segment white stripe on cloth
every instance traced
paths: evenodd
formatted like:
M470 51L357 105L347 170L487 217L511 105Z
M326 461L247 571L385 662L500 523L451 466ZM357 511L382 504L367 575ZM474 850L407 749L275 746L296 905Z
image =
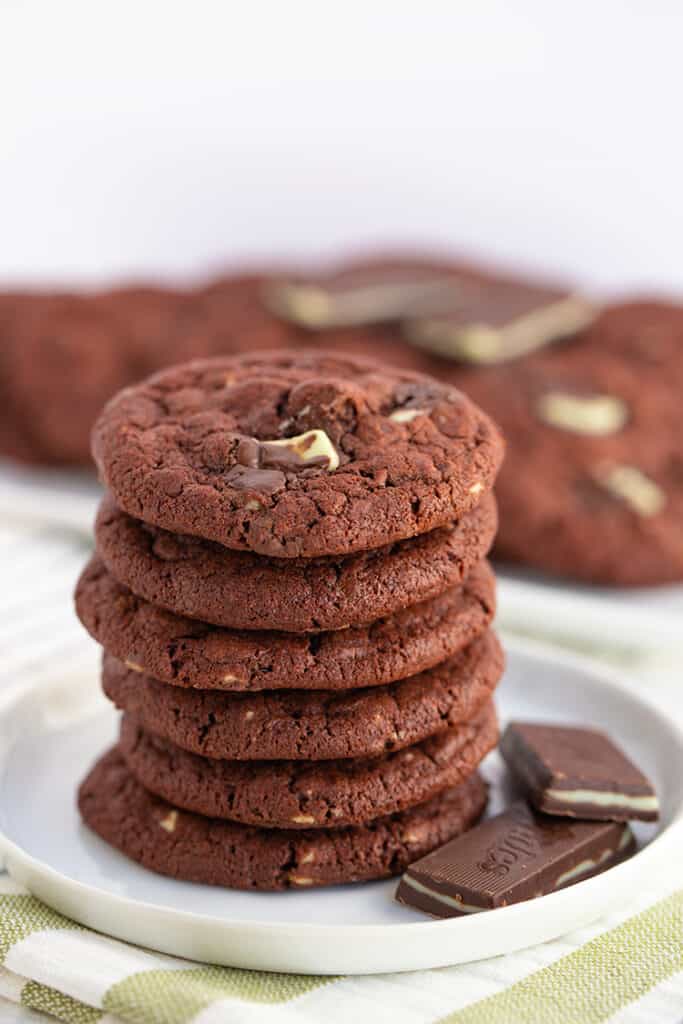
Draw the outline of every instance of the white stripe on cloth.
M27 1008L12 1001L7 1000L0 996L0 1021L4 1024L54 1024L54 1018ZM119 1021L112 1024L124 1024ZM100 1020L97 1024L104 1024Z
M0 1021L4 1024L45 1024L55 1019L21 1005L22 992L29 979L13 973L0 966ZM126 1024L120 1018L109 1014L104 1014L99 1019L98 1024Z
M337 1006L341 1016L335 1014L334 1005L324 1008L325 1017L313 1018L309 1015L300 1011L298 1005L301 997L286 1003L270 1004L240 1003L233 1000L220 1000L207 1007L192 1018L191 1024L256 1024L310 1024L335 1024L342 1019L345 1024L354 1020L359 1024L366 1024L365 1018L354 1016L352 1010L346 1016L346 1007ZM383 1024L382 1017L373 1016L372 1024ZM394 1015L393 1020L399 1019Z
M44 984L91 1006L101 1008L106 993L113 985L141 971L186 968L195 966L185 961L146 951L93 932L51 929L35 932L11 947L5 960L5 966L10 970Z
M0 966L0 995L5 999L17 1003L21 1001L21 993L28 979L22 976L10 971L5 968Z
M683 972L680 972L660 983L652 990L639 999L620 1010L609 1019L609 1024L654 1024L680 1024L683 1020Z

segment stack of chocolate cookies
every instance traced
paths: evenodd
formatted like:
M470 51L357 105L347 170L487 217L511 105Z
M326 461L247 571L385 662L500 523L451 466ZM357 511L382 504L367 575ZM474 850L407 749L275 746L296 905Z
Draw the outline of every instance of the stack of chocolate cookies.
M75 603L84 626L104 647L102 682L105 693L123 712L119 743L95 765L80 788L79 805L84 821L104 839L150 869L179 878L245 889L283 889L389 876L471 826L486 807L486 787L477 766L499 738L492 696L503 669L502 651L490 625L495 605L494 578L485 558L496 532L496 507L491 491L502 457L502 440L491 420L458 391L412 371L390 370L361 357L285 352L194 362L163 372L113 398L94 430L94 454L107 492L96 522L97 551L78 583Z

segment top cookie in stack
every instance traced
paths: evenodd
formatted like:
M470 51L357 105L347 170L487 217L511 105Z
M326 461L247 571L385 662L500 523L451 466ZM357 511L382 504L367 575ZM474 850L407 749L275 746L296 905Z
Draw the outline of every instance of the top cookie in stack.
M493 423L458 391L419 374L385 368L364 358L282 352L191 363L157 375L111 400L94 429L94 451L102 479L109 489L97 519L97 553L79 581L76 606L86 627L104 646L104 691L125 712L119 745L99 762L81 787L80 809L93 830L148 867L182 878L246 888L279 888L362 879L393 873L477 820L487 797L476 767L498 738L491 696L502 671L502 651L489 627L494 607L494 580L485 559L497 526L491 489L502 457L502 441Z

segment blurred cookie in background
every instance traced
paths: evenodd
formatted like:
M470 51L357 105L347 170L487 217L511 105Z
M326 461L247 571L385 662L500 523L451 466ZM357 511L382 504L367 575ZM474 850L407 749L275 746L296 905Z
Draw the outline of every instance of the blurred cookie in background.
M14 460L27 463L43 461L35 445L19 426L15 391L9 369L9 365L11 350L10 339L13 335L13 327L16 317L28 307L25 295L6 292L0 294L0 454Z
M496 418L508 441L506 461L497 486L501 522L495 554L501 559L579 580L622 585L642 585L683 579L683 547L680 524L683 507L683 448L680 441L679 373L643 366L626 353L602 343L602 316L588 331L510 363L496 367L464 368L448 372L457 383Z
M43 464L79 464L88 462L88 433L98 411L115 390L151 368L162 349L168 347L178 309L178 297L173 292L151 289L138 289L106 295L42 294L27 295L16 298L14 314L2 324L2 358L0 390L11 394L8 417L16 443L26 451L24 457Z
M292 331L269 314L260 299L261 280L242 276L221 281L206 289L185 290L154 287L124 287L94 294L0 294L0 448L3 455L23 461L47 465L90 465L89 437L92 424L105 402L119 389L165 366L193 358L259 348L276 347L287 340Z

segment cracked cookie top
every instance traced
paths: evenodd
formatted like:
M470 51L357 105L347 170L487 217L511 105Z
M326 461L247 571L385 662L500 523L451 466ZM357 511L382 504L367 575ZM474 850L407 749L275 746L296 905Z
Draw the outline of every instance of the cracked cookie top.
M493 422L456 389L417 373L389 369L364 358L288 351L194 362L159 373L139 385L122 391L106 406L93 431L93 451L102 478L123 511L166 530L212 539L230 548L285 558L343 554L374 548L442 526L473 509L492 486L502 458L503 442Z

